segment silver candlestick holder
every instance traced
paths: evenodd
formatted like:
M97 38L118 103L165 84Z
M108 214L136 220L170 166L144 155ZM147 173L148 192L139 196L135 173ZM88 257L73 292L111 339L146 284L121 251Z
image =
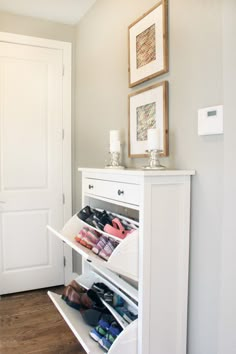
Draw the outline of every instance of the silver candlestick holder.
M121 159L120 152L109 152L110 156L110 160L109 164L105 166L105 168L118 169L124 169L125 167L121 165L120 160Z
M154 149L155 150L146 150L149 156L149 165L143 167L144 169L155 170L161 170L165 169L165 167L161 165L159 160L160 154L163 151Z

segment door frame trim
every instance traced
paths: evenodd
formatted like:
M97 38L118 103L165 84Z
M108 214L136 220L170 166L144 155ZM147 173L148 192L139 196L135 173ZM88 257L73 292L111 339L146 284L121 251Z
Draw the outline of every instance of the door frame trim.
M62 180L64 197L64 208L63 212L64 216L63 224L72 216L72 186L71 180L72 168L71 145L71 71L72 43L47 39L4 32L0 32L0 42L28 45L38 47L61 50L62 51L63 65L63 80L62 84L63 90L62 97L63 95L63 116L62 123L64 132L63 135L63 175L63 182ZM64 243L63 245L63 251L66 258L66 262L64 270L64 281L66 285L70 280L73 272L72 249L68 249Z

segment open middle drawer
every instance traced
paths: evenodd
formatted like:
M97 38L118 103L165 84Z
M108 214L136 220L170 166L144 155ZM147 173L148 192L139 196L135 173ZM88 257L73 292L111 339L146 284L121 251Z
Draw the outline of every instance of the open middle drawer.
M79 243L75 241L75 237L84 226L84 222L80 220L76 214L68 221L60 232L54 229L50 226L47 226L48 230L58 237L86 259L91 262L98 266L104 267L108 269L133 280L137 282L139 277L138 276L138 256L139 234L138 230L126 236L126 238L120 241L118 245L112 253L107 262L101 258L90 250Z

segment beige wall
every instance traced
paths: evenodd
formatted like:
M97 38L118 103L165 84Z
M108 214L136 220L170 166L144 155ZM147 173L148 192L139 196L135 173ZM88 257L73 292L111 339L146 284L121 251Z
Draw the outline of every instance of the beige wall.
M199 108L223 103L222 80L222 43L221 0L169 0L169 38L170 68L169 73L132 89L128 89L128 72L127 59L128 53L127 26L155 4L157 0L99 0L77 27L76 126L76 158L75 162L76 166L103 167L107 156L110 129L120 129L125 140L124 153L124 161L127 166L140 166L145 162L141 159L128 159L127 154L127 128L128 124L127 103L128 93L165 79L169 81L169 95L170 157L162 160L166 166L185 169L196 169L197 175L193 178L192 195L192 211L190 265L189 335L188 354L217 354L217 332L218 326L220 253L222 221L223 179L223 135L202 137L197 136L197 112ZM76 208L80 208L80 181L77 173L76 180Z
M25 35L57 40L72 42L72 44L75 40L75 27L73 26L60 24L58 23L45 20L41 20L29 17L23 16L14 15L4 12L0 12L0 31L5 32L15 33Z

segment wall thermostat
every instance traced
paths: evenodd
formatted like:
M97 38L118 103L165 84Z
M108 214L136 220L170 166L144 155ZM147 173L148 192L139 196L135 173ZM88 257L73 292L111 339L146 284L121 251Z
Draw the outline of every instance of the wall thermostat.
M198 135L208 135L219 134L223 134L223 105L218 105L220 106L209 107L201 109L198 110Z

